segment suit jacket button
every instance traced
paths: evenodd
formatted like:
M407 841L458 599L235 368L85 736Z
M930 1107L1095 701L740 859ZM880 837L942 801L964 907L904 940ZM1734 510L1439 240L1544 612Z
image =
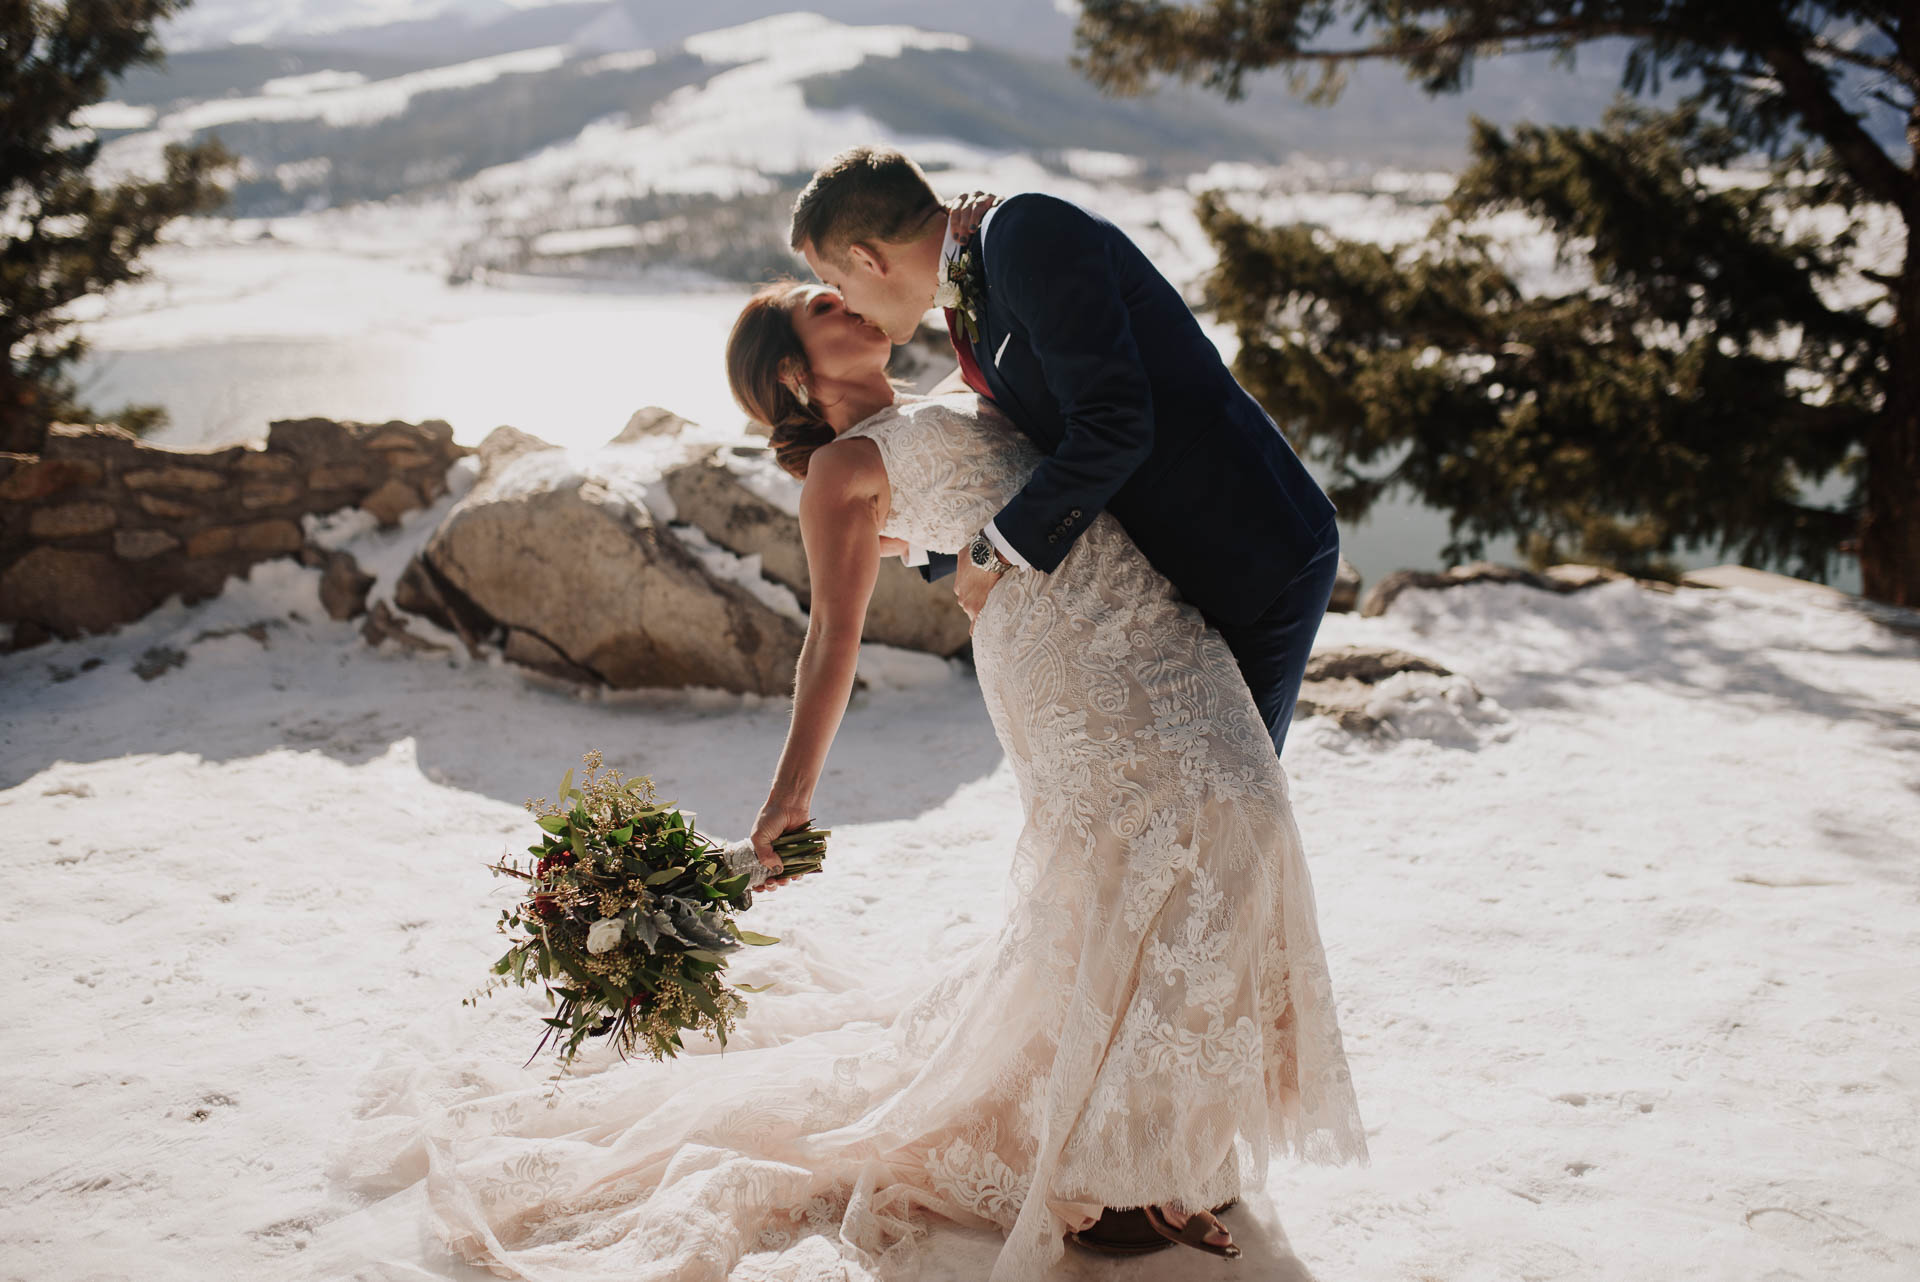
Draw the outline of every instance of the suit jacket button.
M1081 510L1076 508L1071 510L1069 517L1077 519L1081 516Z
M1048 536L1049 543L1056 543L1058 538L1058 533L1050 533Z

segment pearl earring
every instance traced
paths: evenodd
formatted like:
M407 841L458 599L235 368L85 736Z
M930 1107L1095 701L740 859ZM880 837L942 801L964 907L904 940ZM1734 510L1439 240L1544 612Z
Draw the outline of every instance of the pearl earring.
M803 407L807 407L810 403L810 397L804 385L797 383L789 386L793 394Z

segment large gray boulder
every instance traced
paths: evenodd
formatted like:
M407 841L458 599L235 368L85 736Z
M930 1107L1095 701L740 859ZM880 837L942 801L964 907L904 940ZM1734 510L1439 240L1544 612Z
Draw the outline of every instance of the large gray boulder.
M804 630L794 604L748 575L726 575L726 553L700 554L658 524L641 498L656 476L645 464L623 465L619 447L580 459L503 438L512 455L481 480L448 514L408 570L395 601L458 633L470 646L499 635L509 659L558 675L622 688L703 686L768 695L789 694Z
M714 543L741 557L759 556L762 574L792 591L803 608L811 606L810 583L797 515L799 483L776 467L766 450L748 447L722 447L666 472L664 481L678 520L699 529ZM868 642L950 656L965 647L969 638L969 621L952 593L951 580L930 584L895 558L882 558L862 637Z

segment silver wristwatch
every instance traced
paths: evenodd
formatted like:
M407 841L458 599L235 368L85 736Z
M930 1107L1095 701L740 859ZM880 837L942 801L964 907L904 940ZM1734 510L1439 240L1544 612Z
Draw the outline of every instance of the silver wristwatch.
M1006 574L1012 567L1012 563L1003 557L983 531L974 536L968 548L968 559L973 566L997 575Z

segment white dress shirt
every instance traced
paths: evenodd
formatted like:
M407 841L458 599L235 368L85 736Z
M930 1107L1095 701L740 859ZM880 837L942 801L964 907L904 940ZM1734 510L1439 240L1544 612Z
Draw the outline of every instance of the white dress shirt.
M1024 568L1032 568L1030 564L1001 534L991 520L984 529L989 540L1004 558L1014 565ZM958 254L960 247L953 237L950 220L941 249L941 279L945 280L945 265ZM998 206L989 209L976 229L973 243L976 254L982 252L988 227ZM911 546L903 562L911 567L927 563L927 550ZM956 344L965 341L964 335L954 335Z

